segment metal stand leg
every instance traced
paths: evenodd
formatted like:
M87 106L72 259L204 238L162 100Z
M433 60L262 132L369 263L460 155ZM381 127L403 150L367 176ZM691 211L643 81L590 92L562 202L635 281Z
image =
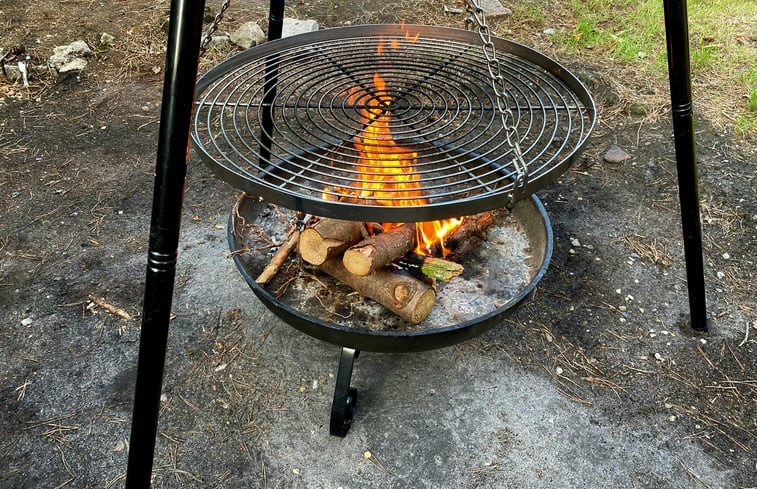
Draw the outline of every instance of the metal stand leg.
M686 0L664 0L668 60L673 122L684 245L691 320L692 328L699 331L707 331L705 283L704 277L697 168L690 71L688 21Z
M173 0L171 8L158 148L142 321L126 481L126 488L148 488L150 484L160 399L175 275L181 213L186 172L187 151L203 18L204 0Z
M259 160L261 167L266 167L270 161L271 144L273 135L273 101L276 99L279 61L279 56L275 54L266 60L266 65L264 91L262 103L263 107L261 124L260 147L260 156ZM285 5L285 0L271 0L269 7L268 42L281 38L283 28L283 24Z
M350 384L354 362L360 352L356 350L348 348L343 348L341 354L334 395L332 405L330 425L330 435L341 437L345 437L352 423L355 412L357 399L357 389L350 387Z

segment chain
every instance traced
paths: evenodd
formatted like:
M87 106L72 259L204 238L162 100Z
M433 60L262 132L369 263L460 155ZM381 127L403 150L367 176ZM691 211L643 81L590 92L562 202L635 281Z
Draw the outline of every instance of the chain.
M466 20L466 25L469 29L475 22L482 43L483 53L486 59L492 88L496 97L497 110L500 116L508 145L512 148L514 156L513 162L516 172L516 177L513 190L510 196L510 207L514 204L528 182L528 168L524 160L519 143L520 140L516 126L510 121L515 121L515 116L506 101L506 85L499 61L496 56L495 46L492 40L490 28L487 24L484 12L477 0L466 0L466 10L469 16Z
M222 4L219 10L216 14L203 39L200 46L200 50L199 55L202 56L208 48L212 40L212 36L216 31L225 13L228 9L230 5L230 0L223 0Z

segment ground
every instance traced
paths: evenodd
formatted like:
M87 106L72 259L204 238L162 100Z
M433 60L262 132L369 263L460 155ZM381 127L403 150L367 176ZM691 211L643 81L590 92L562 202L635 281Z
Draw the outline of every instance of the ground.
M360 392L357 420L345 440L328 436L328 418L339 350L288 327L263 308L238 275L226 250L225 223L237 191L218 179L190 151L178 269L154 469L155 487L394 487L484 488L489 487L691 487L732 488L757 486L757 384L757 303L754 298L757 222L754 136L733 134L710 107L696 106L710 332L696 335L686 326L687 300L670 115L663 102L667 86L624 71L624 67L561 56L542 35L510 19L510 33L557 57L586 82L599 104L600 121L579 163L539 195L548 208L555 236L553 263L534 294L499 326L475 339L446 349L414 354L364 354L357 360L353 382ZM0 486L10 488L121 487L126 466L159 116L166 2L28 2L1 0L2 48L28 54L33 64L47 59L55 46L83 39L97 51L79 77L34 72L29 89L0 79L0 412ZM350 23L398 21L457 24L435 1L393 2L380 10L371 1L290 2L287 15L317 19L323 28ZM265 26L266 4L233 4L223 30L253 19ZM604 162L603 153L616 142L633 156L621 165ZM206 54L201 69L207 69L233 49ZM115 36L113 47L99 45L102 31Z

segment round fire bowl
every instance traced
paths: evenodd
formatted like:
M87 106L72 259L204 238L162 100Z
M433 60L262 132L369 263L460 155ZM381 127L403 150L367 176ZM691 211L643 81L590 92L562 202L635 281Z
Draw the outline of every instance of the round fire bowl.
M296 218L296 213L247 195L240 198L231 213L228 231L229 242L235 264L255 294L267 308L289 325L313 337L340 346L364 351L387 352L409 352L441 348L467 340L492 328L533 290L546 272L553 248L553 237L550 222L542 203L535 195L516 203L510 211L499 210L496 224L489 229L487 239L461 261L465 269L464 273L448 282L438 282L437 301L431 314L420 324L413 325L399 318L370 299L360 297L351 289L303 262L295 253L287 261L277 276L264 287L256 283L255 279L270 261L272 253L270 243L283 241Z

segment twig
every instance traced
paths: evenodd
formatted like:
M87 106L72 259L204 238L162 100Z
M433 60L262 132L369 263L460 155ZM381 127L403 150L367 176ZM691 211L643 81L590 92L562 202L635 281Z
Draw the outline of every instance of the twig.
M679 460L680 464L688 475L696 482L698 486L708 489L713 489L710 485L706 483L681 461Z
M750 330L751 327L749 323L747 321L746 324L746 329L745 336L741 343L738 346L740 347L744 345L748 342L749 338Z
M264 285L267 283L277 274L281 267L296 247L300 236L300 231L295 227L287 240L282 244L269 263L262 272L256 279L256 284Z
M105 484L105 489L109 489L122 480L126 478L126 473L122 473L118 475L113 479Z
M372 463L383 472L388 475L391 473L380 463L372 453L371 451L366 451L364 454L364 459L367 460Z
M103 309L107 312L120 317L124 319L132 319L131 315L123 309L106 302L104 299L98 298L92 295L87 296L91 302L95 305ZM91 309L92 307L88 305L87 309Z
M699 345L697 345L697 349L711 368L715 369L715 367L714 365L706 354L703 350Z

